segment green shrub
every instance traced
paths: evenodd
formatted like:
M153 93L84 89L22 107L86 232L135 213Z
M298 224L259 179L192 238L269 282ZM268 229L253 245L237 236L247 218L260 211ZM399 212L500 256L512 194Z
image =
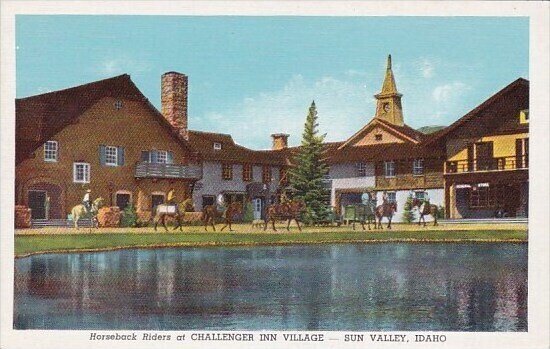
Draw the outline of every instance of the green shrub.
M406 202L404 206L403 213L403 221L410 223L414 220L413 207L412 208L413 199L412 195L409 195Z
M121 224L120 222L121 227L137 227L138 225L138 218L135 207L131 204L130 204L123 210L121 218Z

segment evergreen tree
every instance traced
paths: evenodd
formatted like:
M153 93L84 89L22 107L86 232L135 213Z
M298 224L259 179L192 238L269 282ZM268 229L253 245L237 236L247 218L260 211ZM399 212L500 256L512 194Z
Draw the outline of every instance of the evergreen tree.
M322 155L324 135L318 135L317 110L314 100L309 109L302 136L301 146L293 161L294 167L289 170L289 182L295 198L303 200L307 207L304 219L305 224L311 224L326 219L330 213L328 204L330 200L330 193L324 182L324 177L328 172L328 167L323 160Z
M412 194L409 194L409 195L406 202L404 206L403 215L403 220L408 223L409 223L413 222L414 218L413 207L413 198Z

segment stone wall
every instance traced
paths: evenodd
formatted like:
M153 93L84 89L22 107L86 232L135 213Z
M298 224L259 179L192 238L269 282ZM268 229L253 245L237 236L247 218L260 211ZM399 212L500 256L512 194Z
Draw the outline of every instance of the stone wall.
M100 227L117 227L120 225L121 213L120 209L116 206L112 207L104 207L99 209L97 218Z
M26 206L20 205L15 205L15 214L14 225L16 229L29 228L31 227L31 209Z

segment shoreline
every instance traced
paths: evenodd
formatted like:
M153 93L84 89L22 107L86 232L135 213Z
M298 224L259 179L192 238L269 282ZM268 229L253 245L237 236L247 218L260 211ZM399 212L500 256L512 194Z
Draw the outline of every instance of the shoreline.
M111 246L91 248L76 248L58 249L42 250L25 253L15 253L14 259L19 259L37 255L52 254L83 253L105 252L122 250L149 249L176 248L194 248L239 247L268 246L309 245L334 244L364 244L387 243L409 243L414 244L459 243L465 244L478 243L497 243L528 244L528 239L508 238L498 239L475 238L467 239L461 238L439 239L432 239L426 238L422 239L414 238L392 238L388 239L352 239L344 240L340 239L304 241L251 241L231 242L227 241L195 242L187 242L156 244L133 245L117 246Z

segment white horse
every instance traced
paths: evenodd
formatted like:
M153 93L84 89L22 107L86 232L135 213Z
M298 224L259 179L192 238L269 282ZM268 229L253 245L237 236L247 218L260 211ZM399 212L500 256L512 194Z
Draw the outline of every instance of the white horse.
M89 216L91 217L92 227L98 228L98 223L97 216L99 208L103 205L103 198L99 197L92 202L90 213L86 208L84 204L80 204L73 207L71 211L72 216L74 223L76 229L79 229L78 224L79 219Z

